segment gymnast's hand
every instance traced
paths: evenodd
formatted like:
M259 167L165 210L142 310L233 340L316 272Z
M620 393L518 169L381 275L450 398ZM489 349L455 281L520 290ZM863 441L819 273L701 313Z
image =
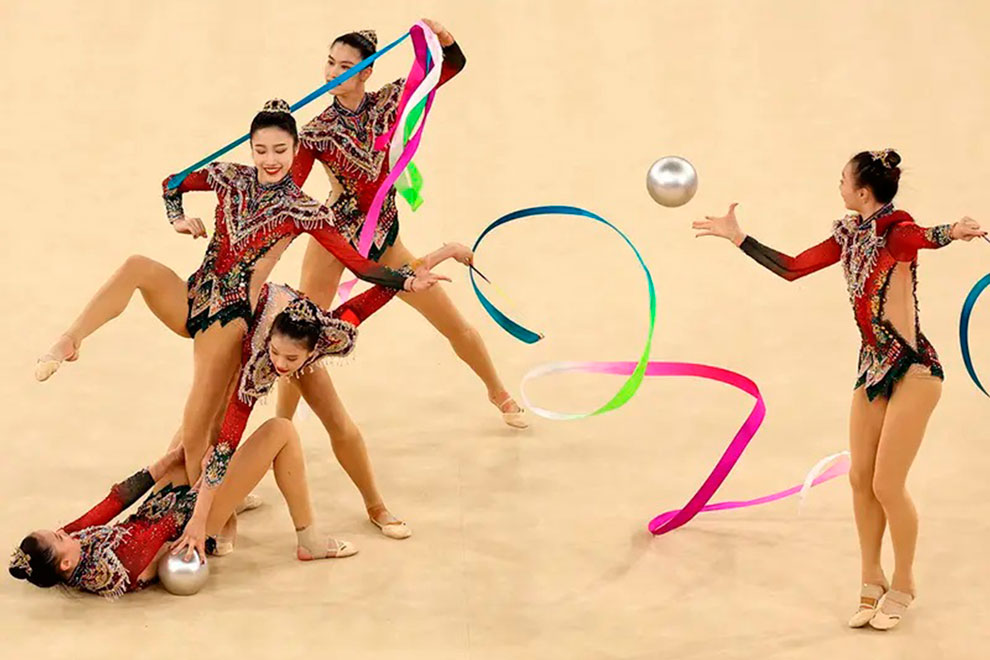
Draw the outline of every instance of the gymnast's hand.
M981 229L979 223L967 216L953 224L950 233L950 237L954 240L970 241L974 238L987 236L987 232Z
M441 281L451 282L450 278L427 271L421 271L406 280L406 286L405 290L411 292L418 292L425 291Z
M695 237L709 236L713 236L725 238L733 242L736 246L740 246L746 237L742 231L735 216L735 209L738 203L731 203L727 215L721 217L705 216L705 220L701 221L696 221L692 223L692 228L696 230L700 230Z
M424 18L422 20L437 36L441 46L446 47L454 43L454 39L450 32L446 30L446 28L438 22L433 20Z
M450 251L451 258L464 265L469 266L473 265L473 253L471 249L459 243L448 243L443 246Z
M173 227L175 231L181 234L188 234L192 235L194 239L200 237L208 237L203 222L198 218L191 218L183 217L173 222Z
M182 537L172 545L171 555L177 555L185 551L184 559L188 561L192 558L194 549L198 554L202 563L205 563L206 559L205 543L206 541L206 516L201 516L194 512L193 516L189 520L185 527Z

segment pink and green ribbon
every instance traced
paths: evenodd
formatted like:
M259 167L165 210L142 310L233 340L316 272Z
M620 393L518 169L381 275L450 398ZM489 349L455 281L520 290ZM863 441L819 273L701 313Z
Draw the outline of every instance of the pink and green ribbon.
M639 389L645 377L695 377L727 384L753 397L754 403L751 411L706 479L683 507L660 514L651 520L648 527L652 534L661 535L683 526L701 512L751 507L798 494L802 496L812 487L846 473L849 462L842 460L845 454L838 454L819 461L802 484L751 500L709 503L728 476L759 429L765 417L766 406L758 387L752 380L740 374L714 366L693 363L650 361L649 356L656 322L657 300L653 278L639 251L624 233L601 216L576 206L551 205L522 209L505 215L491 223L473 244L475 253L485 237L498 228L516 220L549 215L569 215L593 220L607 226L620 236L633 252L645 275L649 297L649 324L644 349L636 362L556 362L538 366L524 376L521 388L521 398L536 415L555 420L577 420L598 415L615 410L629 402ZM581 413L555 411L534 405L526 394L525 385L533 379L553 374L574 372L616 375L626 377L616 394L593 411ZM492 303L479 288L475 278L475 270L470 270L472 286L482 306L499 326L521 341L531 344L541 340L544 336L513 320Z
M423 23L419 22L410 29L415 55L414 62L406 81L397 111L397 119L390 129L376 140L375 149L389 148L389 173L376 192L368 211L359 236L358 253L367 257L373 244L385 199L394 185L415 210L423 201L420 192L422 178L415 166L408 172L412 158L419 146L428 115L432 105L441 74L443 55L437 36ZM340 285L338 291L341 301L347 300L358 280L353 279ZM403 131L397 130L402 125Z

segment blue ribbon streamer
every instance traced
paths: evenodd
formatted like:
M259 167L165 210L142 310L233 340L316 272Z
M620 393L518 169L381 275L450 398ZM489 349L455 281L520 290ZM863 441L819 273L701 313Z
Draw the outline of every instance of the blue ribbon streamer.
M290 106L290 111L294 112L319 97L345 82L372 64L377 59L411 36L406 33L369 57L361 61L343 73L318 88ZM190 173L212 162L218 158L246 141L250 138L250 134L245 134L227 145L198 161L170 178L167 186L170 191L177 188Z
M568 215L585 217L604 224L620 235L633 251L645 273L651 296L651 318L656 315L656 305L653 281L648 268L637 249L626 235L614 225L601 216L582 208L565 205L545 205L521 209L504 215L491 223L476 240L472 249L476 252L479 245L488 234L500 226L519 219L540 215ZM469 274L473 289L482 306L498 325L514 337L527 344L533 344L542 339L543 335L535 332L512 320L491 303L478 287L473 269Z
M987 274L976 283L970 291L963 305L960 317L959 330L959 337L961 350L965 366L969 375L978 388L986 395L990 396L978 378L973 364L969 346L969 325L972 312L976 302L983 291L990 286L990 274Z

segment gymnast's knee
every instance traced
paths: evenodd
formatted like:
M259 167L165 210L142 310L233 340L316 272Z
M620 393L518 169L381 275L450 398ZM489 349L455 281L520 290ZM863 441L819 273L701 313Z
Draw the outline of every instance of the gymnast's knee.
M295 427L291 420L283 417L275 417L263 423L258 430L275 435L282 436L289 440L298 435Z
M850 469L848 475L850 484L853 491L858 494L873 494L873 489L874 477L873 470L869 469Z
M889 479L874 477L872 484L872 489L875 497L884 506L896 504L903 501L906 497L907 492L905 483Z
M157 262L147 257L137 254L128 256L120 268L119 272L134 276L139 276L145 274L155 266Z

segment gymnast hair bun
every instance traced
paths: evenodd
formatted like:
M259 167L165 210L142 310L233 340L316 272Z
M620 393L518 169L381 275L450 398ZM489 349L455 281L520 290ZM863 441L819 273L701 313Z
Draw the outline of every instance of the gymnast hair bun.
M373 51L377 48L378 42L376 31L371 29L367 29L365 30L358 30L353 33L369 43L371 46Z
M270 100L265 103L262 112L279 113L291 114L291 110L289 104L284 100L276 98Z

